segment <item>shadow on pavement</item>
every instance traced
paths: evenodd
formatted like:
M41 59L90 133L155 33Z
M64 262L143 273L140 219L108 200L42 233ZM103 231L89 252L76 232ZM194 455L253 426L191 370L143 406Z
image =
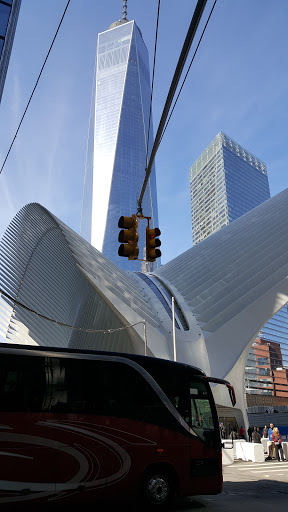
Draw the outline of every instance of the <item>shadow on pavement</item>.
M174 512L200 510L220 512L242 512L246 510L248 512L271 512L274 508L279 512L287 512L288 508L288 483L275 480L268 480L264 480L232 482L224 482L223 491L220 495L203 495L180 499L168 509ZM284 472L288 471L288 465Z
M197 510L208 512L251 512L271 512L274 508L279 512L287 512L288 508L288 483L270 479L248 481L225 481L223 487L223 493L216 495L208 495L194 496L178 499L166 510L173 512L185 512ZM145 508L142 503L135 503L128 500L115 501L112 499L108 501L98 501L90 504L86 503L81 504L81 512L113 512L117 512L121 509L126 512L149 512L149 508ZM20 512L26 512L29 507L30 512L39 512L39 508L43 512L71 512L71 505L68 506L52 503L48 507L44 506L39 507L25 506L16 509ZM7 510L5 506L1 505L0 512L9 512L13 510L9 507ZM284 471L288 473L288 464Z

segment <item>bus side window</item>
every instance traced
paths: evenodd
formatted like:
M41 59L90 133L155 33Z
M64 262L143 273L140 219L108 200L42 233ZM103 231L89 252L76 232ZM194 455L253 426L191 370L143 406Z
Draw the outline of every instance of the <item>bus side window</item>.
M3 365L1 369L0 382L0 411L6 411L13 410L13 408L19 406L21 403L21 393L19 393L19 387L17 383L18 376L16 368L3 367Z
M40 362L25 356L2 356L1 360L0 379L0 411L16 411L28 412L36 409L41 411L41 398L39 395L40 385L39 380L40 375L38 370L41 365Z
M160 415L164 407L162 403L157 395L146 380L138 371L127 364L121 363L107 362L102 368L101 387L102 397L106 405L106 415L115 416L145 421L157 422L156 418Z

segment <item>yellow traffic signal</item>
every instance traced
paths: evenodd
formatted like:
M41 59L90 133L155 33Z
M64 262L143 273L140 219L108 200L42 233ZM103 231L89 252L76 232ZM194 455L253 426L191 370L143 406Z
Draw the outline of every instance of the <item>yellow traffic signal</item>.
M138 245L138 237L139 239L138 230L138 221L137 217L134 213L131 217L126 217L122 216L119 218L118 225L119 228L124 228L119 232L118 240L121 244L118 250L118 256L128 257L129 260L133 260L138 259L139 250Z
M152 262L153 262L158 258L161 256L161 251L156 248L161 246L161 241L157 238L156 237L160 236L161 232L158 228L150 229L148 226L146 229L146 260Z

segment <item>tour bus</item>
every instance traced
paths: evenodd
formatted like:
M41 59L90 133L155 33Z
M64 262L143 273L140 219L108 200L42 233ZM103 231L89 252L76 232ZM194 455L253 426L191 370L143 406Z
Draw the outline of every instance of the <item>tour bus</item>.
M221 442L216 408L209 383L216 382L227 386L233 406L236 398L232 387L227 381L208 377L200 369L184 364L151 357L130 354L7 344L0 343L0 509L17 505L49 504L53 510L55 504L87 504L98 500L135 498L149 507L161 510L175 497L220 493L222 489L222 467Z

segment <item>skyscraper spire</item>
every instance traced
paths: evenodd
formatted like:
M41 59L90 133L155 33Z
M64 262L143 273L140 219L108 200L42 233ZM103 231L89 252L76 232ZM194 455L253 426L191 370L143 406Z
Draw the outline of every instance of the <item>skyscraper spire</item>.
M127 20L127 0L123 0L123 13L122 20L128 21Z

